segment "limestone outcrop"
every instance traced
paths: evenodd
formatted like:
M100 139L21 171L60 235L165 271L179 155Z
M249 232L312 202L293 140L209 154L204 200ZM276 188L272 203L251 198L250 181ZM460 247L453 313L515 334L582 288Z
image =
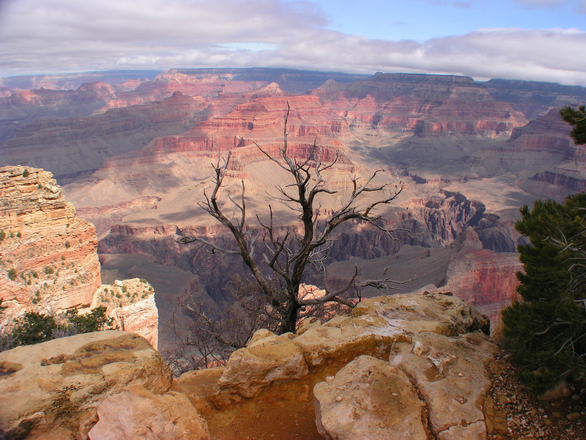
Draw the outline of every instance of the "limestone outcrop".
M88 439L93 440L101 440L124 439L128 440L157 439L174 440L195 439L200 440L209 439L206 423L191 404L185 395L171 391L164 394L156 394L138 385L132 385L123 391L109 397L98 406L97 413L98 421L88 433Z
M367 438L373 440L427 440L425 408L406 374L396 367L384 361L368 356L363 355L342 368L335 376L328 377L326 381L318 383L314 388L317 427L320 434L327 439L351 440L361 438Z
M87 439L87 433L99 419L96 410L105 400L122 392L130 385L140 386L142 391L134 391L133 397L142 403L136 413L153 410L173 401L185 403L185 398L176 395L164 396L172 381L172 373L161 357L142 337L117 330L84 334L50 341L36 345L19 347L0 353L0 401L11 403L0 405L0 429L9 434L26 436L31 431L38 435L56 430L62 431L62 439L74 438L79 435ZM108 414L108 409L114 404L110 400L103 409L103 414ZM185 413L178 412L174 417L181 418L189 414L189 406Z
M487 317L482 315L458 298L438 293L421 293L378 297L364 301L354 308L350 316L338 316L325 323L305 321L297 334L286 334L277 336L265 330L258 332L248 347L238 350L232 354L218 383L219 390L214 399L219 406L256 395L268 386L304 376L310 372L324 371L336 365L340 368L361 355L367 355L386 360L395 344L411 342L414 334L432 332L450 337L474 331L489 331L490 323Z
M429 426L433 434L441 440L465 438L470 439L486 439L486 427L483 412L484 399L491 385L490 377L488 373L488 363L493 359L497 349L496 345L488 340L485 335L477 333L466 334L455 337L448 337L431 332L423 332L414 337L412 344L397 344L397 353L390 358L390 364L404 371L410 378L419 393L427 404L429 419Z

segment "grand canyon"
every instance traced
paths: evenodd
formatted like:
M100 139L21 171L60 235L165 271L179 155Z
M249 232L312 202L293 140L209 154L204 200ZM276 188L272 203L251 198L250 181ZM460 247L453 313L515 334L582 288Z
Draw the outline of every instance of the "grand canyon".
M449 308L432 319L428 312L412 312L439 322L432 332L457 338L463 360L472 346L483 346L477 362L482 365L497 352L492 343L471 333L481 328L488 333L485 314L497 329L501 310L516 299L516 272L523 270L515 247L526 240L513 229L521 207L541 198L563 201L565 196L586 190L586 151L570 139L571 126L561 120L559 108L586 103L586 88L549 83L496 79L480 83L466 76L387 73L367 75L261 68L253 69L174 69L159 73L146 71L44 76L0 79L0 168L0 180L3 185L0 230L13 232L0 244L1 296L9 308L3 319L12 320L25 310L56 311L99 304L99 292L136 290L138 297L111 314L132 323L126 330L149 327L142 335L160 352L172 351L179 343L176 324L187 325L185 305L201 305L212 317L220 317L234 301L230 286L234 275L249 276L239 256L209 252L202 243L180 244L177 238L192 234L233 250L232 236L201 207L212 186L213 165L219 160L229 160L221 200L227 211L244 184L249 228L253 231L268 221L269 205L279 232L298 227L298 214L279 201L277 186L290 184L287 174L269 159L282 146L285 114L291 155L304 160L317 145L323 161L334 165L323 174L329 193L320 195L316 224L332 215L350 196L352 178L364 182L377 170L376 184L403 189L394 203L377 208L383 226L392 233L361 223L348 224L336 231L324 263L330 283L346 283L359 266L362 278L380 278L384 272L396 281L390 293L402 298L419 289L421 298ZM257 395L268 383L265 363L250 373L260 389L242 385L238 371L248 371L242 359L253 358L272 344L279 347L279 380L302 380L292 394L318 383L313 394L319 405L317 429L324 438L352 438L348 426L332 426L328 413L338 397L330 389L339 381L353 382L343 374L353 358L352 369L382 368L380 375L405 384L398 392L413 401L414 420L430 414L430 423L411 427L415 438L487 438L482 405L463 410L462 422L442 419L439 396L444 392L418 375L417 359L404 344L419 344L438 354L438 370L453 364L444 340L433 341L405 324L395 326L394 320L404 319L396 305L381 313L379 291L367 287L358 293L365 303L353 311L351 326L369 326L358 319L375 315L393 328L345 337L364 345L361 350L319 340L319 333L351 324L334 321L318 331L316 322L289 339L270 334L256 335L248 348L229 362L223 373L213 370L220 387L202 398L192 389L201 376L182 376L174 385L156 353L135 355L153 371L162 382L142 382L133 376L124 385L140 383L124 398L140 400L152 392L170 401L185 393L200 413L231 404ZM345 369L335 371L314 356L330 352L322 344L335 344L336 362ZM323 288L322 271L309 269L303 281ZM458 329L441 327L446 312L466 321ZM100 403L104 421L115 413L117 403L109 398ZM94 422L79 431L99 439L102 427ZM147 353L147 346L115 339L134 353ZM487 382L490 373L472 371L461 373ZM455 370L442 376L446 387L459 376ZM392 372L370 357L390 359ZM50 280L60 295L43 293ZM483 402L490 383L484 384L476 401ZM204 439L207 428L188 426ZM398 373L403 370L419 388L413 392L408 379ZM60 276L42 272L49 266L59 269ZM17 415L0 415L15 424ZM21 277L11 277L8 270L13 267ZM41 230L45 248L37 247ZM91 416L76 414L76 423ZM114 410L106 417L108 401Z

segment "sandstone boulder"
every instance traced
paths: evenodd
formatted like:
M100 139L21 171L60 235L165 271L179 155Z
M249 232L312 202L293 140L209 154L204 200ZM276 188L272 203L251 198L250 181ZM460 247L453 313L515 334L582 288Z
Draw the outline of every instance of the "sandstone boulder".
M300 378L308 374L308 368L300 347L289 339L287 335L277 336L264 330L253 341L248 347L238 350L231 355L221 377L218 382L219 391L216 396L216 403L220 406L230 402L253 397L271 384Z
M423 294L401 294L389 296L382 296L365 300L356 306L352 312L352 316L371 320L383 318L390 326L401 328L410 333L416 333L428 331L449 336L472 332L479 330L487 334L490 333L490 320L464 301L447 293L442 293L433 285L428 288L421 289Z
M318 383L314 388L316 423L320 434L326 439L347 440L361 439L378 440L424 440L428 438L424 424L425 416L424 407L406 374L399 369L381 360L368 356L361 356L343 368L333 377L328 377L325 382Z
M0 430L21 435L33 429L52 431L63 425L72 432L91 428L91 419L95 414L95 407L110 395L118 393L131 384L139 385L154 393L165 393L172 383L172 372L157 352L142 337L121 331L108 331L84 334L50 341L36 345L19 347L0 353L0 401L9 403L0 405Z
M484 400L491 385L490 374L487 367L488 362L494 358L498 347L480 332L453 337L448 337L430 332L424 332L413 337L413 344L397 344L397 353L391 356L390 364L399 368L408 375L420 394L428 402L430 429L438 439L486 439L486 432L483 411Z
M134 385L121 392L108 398L99 405L97 412L99 420L88 433L89 440L177 440L181 439L200 440L209 440L207 424L199 415L186 396L177 392L171 392L161 395L157 395L138 385Z
M381 317L370 317L366 319L351 317L336 317L322 325L318 323L309 326L301 335L295 337L293 341L301 347L307 363L312 371L319 371L332 364L343 365L364 353L378 358L388 357L391 345L396 341L407 341L411 339L402 328L388 325L387 321Z

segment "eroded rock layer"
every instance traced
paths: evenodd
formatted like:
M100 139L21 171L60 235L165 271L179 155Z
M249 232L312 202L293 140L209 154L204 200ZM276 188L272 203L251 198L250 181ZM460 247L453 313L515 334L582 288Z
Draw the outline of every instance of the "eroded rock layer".
M73 205L65 200L51 173L39 169L18 166L0 168L0 236L4 238L0 242L0 297L8 308L2 316L6 322L25 311L36 309L56 312L74 308L87 307L91 304L94 293L100 285L100 268L97 253L97 239L93 225L77 216Z
M95 228L91 223L78 217L72 204L64 199L62 192L50 173L39 169L17 166L0 168L0 297L7 308L3 311L0 329L9 329L18 317L30 311L59 316L64 311L76 309L83 313L100 306L106 307L106 314L114 319L114 324L118 328L136 333L146 338L153 347L158 347L158 312L155 302L155 294L151 285L144 279L118 280L112 285L101 285L100 265L97 253L97 240Z

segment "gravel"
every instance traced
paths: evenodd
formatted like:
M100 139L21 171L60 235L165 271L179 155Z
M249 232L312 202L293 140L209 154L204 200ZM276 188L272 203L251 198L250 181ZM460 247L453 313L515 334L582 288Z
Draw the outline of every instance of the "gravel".
M517 370L506 353L502 350L497 356L496 360L490 367L492 374L493 383L485 402L485 411L487 419L488 439L497 440L513 440L530 439L553 440L586 440L586 390L576 390L568 389L569 395L551 400L540 400L520 384L517 378Z

